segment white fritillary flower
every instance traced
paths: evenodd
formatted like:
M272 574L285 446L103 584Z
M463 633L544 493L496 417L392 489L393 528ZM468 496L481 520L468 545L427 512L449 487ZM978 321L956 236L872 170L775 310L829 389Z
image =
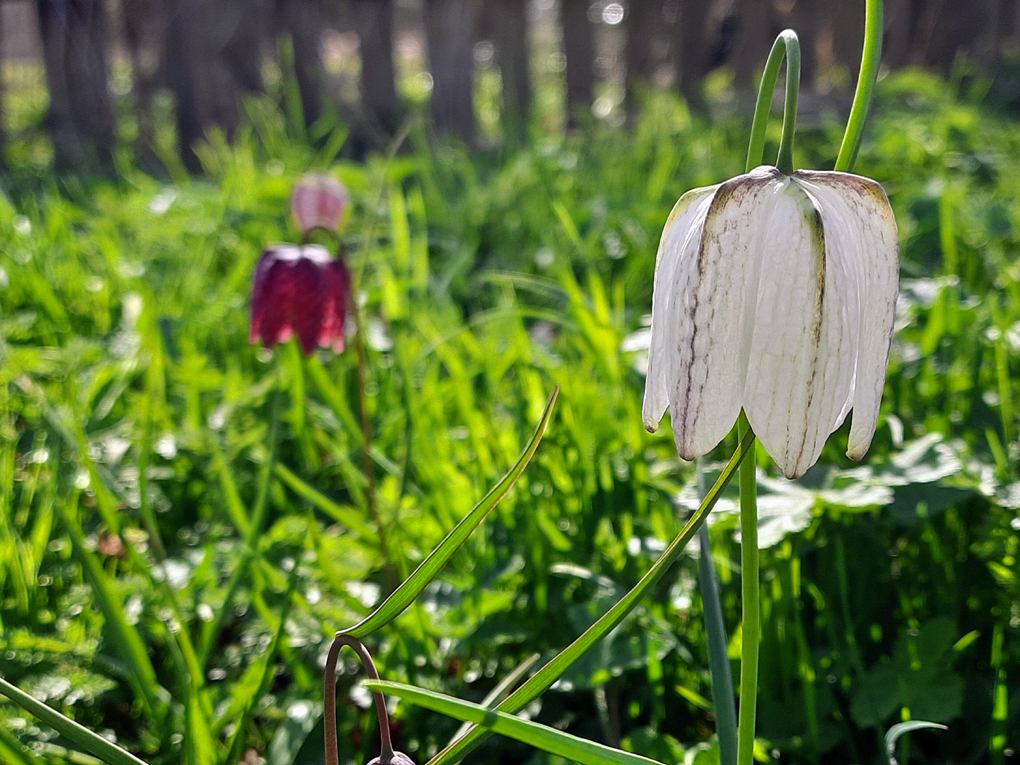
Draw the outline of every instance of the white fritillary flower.
M660 241L655 272L649 363L643 408L644 426L653 431L669 406L679 455L689 461L710 451L729 433L742 407L754 431L787 477L796 479L817 461L827 438L853 409L847 456L859 460L866 453L874 435L886 375L898 288L899 242L894 216L883 188L873 180L848 173L801 171L787 175L773 167L763 166L712 187L692 190L680 198L669 216Z

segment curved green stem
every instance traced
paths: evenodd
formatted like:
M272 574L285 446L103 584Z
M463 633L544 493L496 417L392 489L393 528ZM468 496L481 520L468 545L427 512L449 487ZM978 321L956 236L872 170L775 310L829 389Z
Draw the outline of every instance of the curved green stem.
M860 73L854 100L847 126L834 169L838 171L849 172L855 163L860 146L865 123L877 78L881 57L883 26L883 0L866 0L865 34Z
M743 613L741 640L740 700L738 724L738 744L737 765L752 765L753 759L760 631L759 575L755 453L753 448L740 466L739 490L740 500L741 561L741 594ZM738 434L742 441L750 434L754 439L753 432L743 411L738 420Z
M793 30L787 29L780 33L773 46L764 70L755 107L745 171L749 171L763 163L766 127L781 64L785 56L787 63L786 93L784 107L783 130L777 162L778 169L787 174L793 172L793 148L799 92L800 66L801 61L799 39Z

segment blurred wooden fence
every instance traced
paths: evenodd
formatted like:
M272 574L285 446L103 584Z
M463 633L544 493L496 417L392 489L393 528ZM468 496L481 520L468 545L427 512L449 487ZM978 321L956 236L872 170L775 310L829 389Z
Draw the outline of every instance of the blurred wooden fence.
M109 85L112 60L127 64L142 147L153 138L153 98L160 89L173 93L179 145L190 166L197 164L190 148L214 125L231 135L240 122L239 97L264 90L264 64L271 57L297 81L305 121L311 126L329 104L341 101L324 61L324 33L356 40L359 97L342 104L344 117L353 124L356 141L366 147L383 145L403 120L395 49L399 35L422 38L433 130L471 142L476 136L473 77L480 60L489 58L500 74L502 128L509 141L525 138L534 101L533 46L540 24L553 39L569 128L591 112L598 79L610 76L623 80L624 112L632 111L644 86L675 87L697 108L705 75L715 67L731 67L736 88L749 92L777 32L790 25L802 36L804 87L837 81L848 87L856 76L863 31L864 0L0 0L0 56L5 62L33 60L44 65L49 107L45 124L59 166L93 166L108 163L116 143L115 104ZM1017 41L1017 0L886 0L885 64L892 67L918 65L946 70L960 54L992 64ZM623 54L612 55L613 40ZM4 96L0 89L0 129ZM5 77L8 89L18 84Z

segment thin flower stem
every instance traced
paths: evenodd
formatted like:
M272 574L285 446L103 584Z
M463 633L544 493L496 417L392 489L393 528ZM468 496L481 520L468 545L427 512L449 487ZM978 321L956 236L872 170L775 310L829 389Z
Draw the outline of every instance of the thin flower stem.
M324 671L324 701L325 761L326 765L338 765L339 761L336 708L336 667L340 650L345 646L352 648L358 655L369 678L376 681L380 678L371 656L365 645L355 638L337 633L329 650ZM381 763L390 763L394 757L385 698L381 692L374 691L380 732L381 746L379 759Z
M351 311L354 317L356 327L353 339L357 360L356 369L361 428L363 440L363 465L367 483L366 490L366 500L371 518L377 530L381 554L384 562L387 594L393 590L397 581L396 571L388 544L386 530L379 513L376 498L376 481L372 454L372 433L366 393L367 361L364 343L364 328L353 289Z
M834 169L837 171L850 172L855 164L861 142L865 124L876 82L881 59L883 27L883 0L866 0L865 35L859 79L847 126Z
M738 746L737 765L753 765L760 630L759 575L755 450L752 448L740 467L739 489L740 493L741 567L741 593L743 613L741 640L740 700L738 726ZM742 440L749 433L753 436L753 432L743 410L738 420L738 435Z
M799 93L800 65L801 60L799 39L793 30L787 29L780 33L773 45L763 73L755 108L745 169L746 173L763 163L766 128L781 64L785 56L787 62L786 91L782 134L777 162L778 169L787 174L793 172L793 149Z

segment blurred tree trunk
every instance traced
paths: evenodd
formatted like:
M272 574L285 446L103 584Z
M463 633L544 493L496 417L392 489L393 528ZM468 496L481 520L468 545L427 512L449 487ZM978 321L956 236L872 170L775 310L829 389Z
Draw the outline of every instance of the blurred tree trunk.
M978 58L987 57L992 46L994 18L998 0L927 0L916 40L917 46L916 56L919 63L948 72L958 54L965 53Z
M528 27L526 9L526 0L494 0L492 6L497 63L500 69L502 86L503 126L510 140L519 141L526 136L530 117L532 94L529 69Z
M6 122L5 97L4 90L4 78L0 75L0 170L6 169L6 149L7 145ZM4 60L4 51L3 26L0 22L0 63Z
M394 47L393 41L394 11L392 0L352 0L354 23L360 42L361 72L359 85L362 109L365 115L368 135L365 139L370 146L381 146L396 134L400 120L393 55Z
M924 0L888 0L885 11L886 38L887 42L883 49L883 57L890 67L899 68L911 64L913 43L920 18L923 12Z
M1016 40L1017 32L1017 23L1018 15L1017 0L998 0L995 28L994 55L996 61L1001 60L1005 49Z
M679 88L690 106L700 110L702 103L702 83L708 71L709 59L708 30L708 17L711 6L711 0L685 0L681 3L679 20L680 30L680 48L677 58L679 70L678 79Z
M590 114L594 89L594 45L592 25L588 17L589 0L561 0L561 23L564 52L566 60L566 98L567 128L571 129L577 127L577 115L582 114Z
M122 4L122 20L124 33L132 68L134 107L138 128L135 150L137 155L144 162L155 153L155 130L152 109L153 97L160 74L159 66L168 23L165 4L157 0L124 0Z
M284 30L290 35L292 46L294 73L299 91L305 125L310 127L322 114L324 102L324 68L322 54L323 9L321 0L276 0L276 14Z
M56 166L81 170L93 170L110 163L116 143L116 124L109 92L105 54L105 14L101 0L36 0L50 101L46 124L53 144Z
M239 96L245 92L259 92L263 87L261 72L261 37L266 7L260 0L173 0L175 7L168 26L164 66L168 85L175 95L178 135L185 164L193 171L201 169L194 148L210 127L219 127L231 138L240 122Z
M801 54L801 86L806 90L813 89L818 68L817 45L818 30L820 25L819 0L796 0L786 19L780 19L780 26L793 29L797 34L800 42ZM856 4L844 0L843 5ZM764 58L761 65L764 66ZM855 3L862 6L862 3Z
M847 70L851 86L855 86L859 76L863 45L865 24L865 7L863 3L851 3L834 0L830 4L831 12L832 51L834 62Z
M655 73L654 40L656 33L663 23L662 0L631 0L625 19L626 42L625 49L625 105L628 121L632 121L636 115L638 104L638 97L642 91L650 87Z
M473 101L473 49L477 24L481 8L479 0L424 0L424 18L430 70L433 80L431 99L431 110L434 129L438 134L455 136L467 142L472 142L475 136L475 123Z
M734 47L734 78L736 86L741 90L753 91L756 84L755 77L758 72L763 69L775 37L774 9L771 0L736 0L736 6L738 25Z

